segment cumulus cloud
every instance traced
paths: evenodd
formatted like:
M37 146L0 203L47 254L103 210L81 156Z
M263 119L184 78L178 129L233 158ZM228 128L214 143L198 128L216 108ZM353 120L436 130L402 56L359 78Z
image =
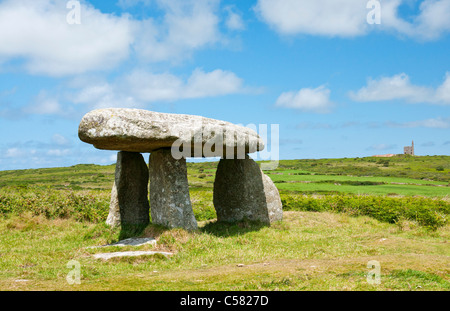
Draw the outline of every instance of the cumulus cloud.
M377 25L369 25L367 19L374 7L367 7L368 1L352 0L258 0L255 10L261 19L282 35L291 35L302 34L328 36L351 37L365 35L374 30L378 30L392 32L422 40L435 40L450 31L450 2L446 0L425 0L420 4L417 14L404 19L399 16L399 7L408 0L386 0L380 1L380 13L381 23Z
M421 13L416 19L416 33L420 35L422 38L429 39L434 39L438 38L447 32L450 32L450 1L446 0L428 0L421 3L420 10L421 8Z
M42 90L31 101L28 105L20 108L0 110L0 117L10 118L14 116L18 118L33 114L38 115L56 115L67 118L78 118L80 113L87 110L113 107L130 108L145 108L148 104L179 101L181 100L214 97L227 95L259 92L259 89L246 86L243 79L232 72L220 69L207 72L198 67L186 78L169 73L155 73L140 69L121 75L110 81L104 78L93 78L89 76L79 76L67 82L61 84L56 90L50 91Z
M58 98L50 94L46 91L42 90L33 100L32 103L22 108L22 112L26 114L35 114L39 115L54 114L64 115L69 111L64 110L60 103Z
M260 18L280 33L289 35L296 34L305 34L335 36L354 36L363 34L367 26L366 19L366 2L357 0L317 0L313 1L307 0L258 0L255 9Z
M440 86L435 89L434 88L417 85L412 84L408 75L403 73L389 77L383 77L377 80L370 78L367 83L367 86L363 87L357 91L349 93L350 98L356 101L363 102L398 100L404 100L413 103L425 103L446 105L450 104L450 73L447 73L444 81Z
M89 83L79 89L79 90L73 97L74 103L86 104L91 108L122 107L141 107L148 103L163 102L196 98L201 98L233 94L240 93L248 91L242 79L232 72L219 69L210 72L206 72L197 67L187 79L183 79L175 75L168 73L159 73L157 74L142 70L137 70L121 77L115 81L111 82L101 82L97 84Z
M229 6L225 7L225 11L226 11L228 16L227 17L225 21L226 27L232 30L241 30L245 29L245 25L241 15L233 6Z
M153 62L166 61L175 62L187 57L194 51L216 43L220 41L222 35L219 30L219 25L220 19L218 15L219 4L220 0L177 0L167 1L157 0L156 2L161 9L165 12L161 21L150 18L139 22L134 49L139 57L144 60Z
M19 148L8 148L5 153L4 156L6 158L17 158L22 157L26 154L24 150Z
M82 74L89 72L114 69L125 61L133 58L145 63L166 61L178 62L187 58L195 51L223 41L224 37L219 28L220 20L220 0L173 0L169 1L123 0L117 4L125 8L139 4L148 5L154 3L162 15L141 20L125 13L119 16L102 12L86 1L81 1L80 24L72 24L68 22L67 17L71 11L66 6L67 0L41 0L37 1L21 0L6 0L0 3L0 64L15 61L26 71L33 74L53 76L57 77ZM235 11L229 11L227 25L236 29L241 27L239 17Z
M330 112L334 104L329 98L330 96L330 90L323 86L314 89L310 88L303 88L296 92L286 92L281 94L278 98L276 102L276 106L280 107L296 109L310 112L321 113L326 113Z
M433 118L422 120L405 122L401 123L392 121L386 122L386 125L390 127L411 128L416 128L421 127L425 128L442 129L449 129L450 127L450 117L442 118L444 117L439 117L437 118Z
M60 134L57 133L53 135L51 140L52 142L53 143L58 146L66 146L70 145L70 140L64 136Z
M167 101L171 101L183 99L200 98L239 93L244 91L243 80L232 72L219 69L210 72L206 72L201 69L197 68L186 81L177 76L168 73L156 74L143 71L135 71L125 77L121 80L130 92L137 100L145 102Z
M0 147L0 163L2 163L1 169L15 169L47 167L55 166L59 167L72 165L82 163L94 163L109 164L114 163L113 156L115 157L118 152L93 149L91 145L83 143L79 141L73 143L69 138L59 133L56 133L45 138L43 136L41 140L34 140L20 141L13 143L8 143Z
M22 61L25 68L29 73L56 76L81 73L91 70L101 70L113 67L128 57L130 45L133 41L133 22L126 16L119 17L109 14L104 14L83 1L80 13L82 20L81 24L68 24L66 17L70 11L66 7L67 1L59 0L50 1L46 0L36 1L14 0L7 0L0 3L0 57L4 62L13 59Z

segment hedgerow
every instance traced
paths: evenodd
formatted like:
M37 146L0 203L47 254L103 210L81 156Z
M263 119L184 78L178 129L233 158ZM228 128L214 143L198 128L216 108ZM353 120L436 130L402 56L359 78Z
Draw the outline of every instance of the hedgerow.
M100 222L105 220L108 214L109 208L109 198L110 192L92 191L80 191L47 189L43 189L24 187L4 187L0 189L0 215L31 213L35 215L43 215L50 219L63 218L72 218L78 221Z
M369 216L384 222L395 223L403 219L414 221L420 225L434 230L447 224L450 212L450 202L445 200L421 197L395 197L368 195L357 195L347 194L325 195L321 196L290 193L280 193L284 211L306 211L321 212L328 211L347 214L355 216ZM63 218L72 218L78 221L105 222L109 211L110 191L101 191L87 190L77 191L69 190L43 189L24 186L26 187L0 187L0 215L20 214L27 212L36 215L43 215L50 219ZM211 219L216 216L212 201L212 190L193 191L192 200L195 215L199 221Z
M402 219L415 221L420 225L434 230L447 224L450 211L450 203L444 200L420 197L394 197L363 195L350 195L352 194L317 196L311 195L281 194L282 200L283 210L304 211L311 211L320 212L327 211L345 213L356 216L369 216L381 221L391 223L395 223Z

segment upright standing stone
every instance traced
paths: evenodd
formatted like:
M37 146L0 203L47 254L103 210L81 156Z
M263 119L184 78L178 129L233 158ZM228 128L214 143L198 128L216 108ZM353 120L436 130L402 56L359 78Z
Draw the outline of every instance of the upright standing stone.
M111 225L133 225L144 226L149 224L148 177L148 167L141 153L127 152L118 152L115 174L115 181L112 192L110 207L110 212L108 216L107 223ZM119 212L116 210L118 206Z
M186 159L182 158L178 160L172 157L171 149L160 149L150 154L149 165L150 187L150 199L152 223L162 225L171 228L179 227L188 230L197 230L197 222L194 215L190 199L187 172Z
M245 159L221 159L217 169L214 185L213 202L216 210L218 221L234 222L246 219L254 221L259 221L268 224L282 219L282 206L280 197L277 189L269 177L263 173L256 162L247 155Z
M109 212L106 222L106 224L111 226L114 227L120 226L121 222L120 213L120 209L118 197L117 187L115 182L114 182L111 193L110 205Z
M267 207L268 214L269 218L269 222L272 223L276 221L281 221L283 217L282 204L278 189L270 177L262 173L264 190Z

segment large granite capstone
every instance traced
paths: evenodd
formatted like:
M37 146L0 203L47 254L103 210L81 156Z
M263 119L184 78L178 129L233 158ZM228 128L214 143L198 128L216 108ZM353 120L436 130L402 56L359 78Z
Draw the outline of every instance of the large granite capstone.
M114 108L108 108L91 111L83 117L79 126L79 137L82 141L94 145L97 149L149 153L159 149L177 147L184 156L201 157L210 157L221 156L245 158L245 154L256 152L264 149L264 142L255 131L249 128L218 120L193 115L161 113L138 109Z

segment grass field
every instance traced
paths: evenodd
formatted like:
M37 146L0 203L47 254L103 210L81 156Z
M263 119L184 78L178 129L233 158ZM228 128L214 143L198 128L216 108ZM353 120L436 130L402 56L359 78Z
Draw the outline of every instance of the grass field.
M191 233L181 230L163 230L149 226L144 235L156 236L159 250L173 251L175 255L169 258L161 256L112 259L105 261L94 259L91 254L105 250L88 249L88 245L101 245L117 238L117 233L102 224L82 223L67 219L49 220L44 217L31 217L26 215L4 219L0 224L1 258L0 287L4 290L449 290L448 244L449 228L442 228L431 234L413 223L389 224L377 221L369 217L354 217L337 213L286 212L283 221L268 228L246 223L230 226L202 223L199 232ZM367 280L369 261L378 261L381 268L381 284L371 285ZM67 266L71 259L80 262L81 283L71 285L65 279L72 268ZM144 250L153 249L146 246L137 249Z
M114 242L124 237L123 233L104 224L108 212L110 191L114 177L114 166L79 165L71 167L13 171L0 171L0 290L433 290L446 291L450 289L449 247L450 179L450 157L390 157L388 163L377 158L302 160L282 160L277 170L266 172L279 188L284 210L284 220L269 227L247 222L230 225L216 223L212 192L216 162L189 163L188 170L191 198L199 227L197 232L189 232L179 229L168 230L151 224L140 235L156 237L158 246L127 247L126 250L160 250L174 252L172 257L156 256L104 260L93 259L92 254L106 250L88 247ZM80 264L81 284L69 284L66 278L72 269L68 264L72 259ZM367 264L373 261L378 262L381 269L381 283L374 285L367 280L371 269ZM108 251L119 250L112 246Z

